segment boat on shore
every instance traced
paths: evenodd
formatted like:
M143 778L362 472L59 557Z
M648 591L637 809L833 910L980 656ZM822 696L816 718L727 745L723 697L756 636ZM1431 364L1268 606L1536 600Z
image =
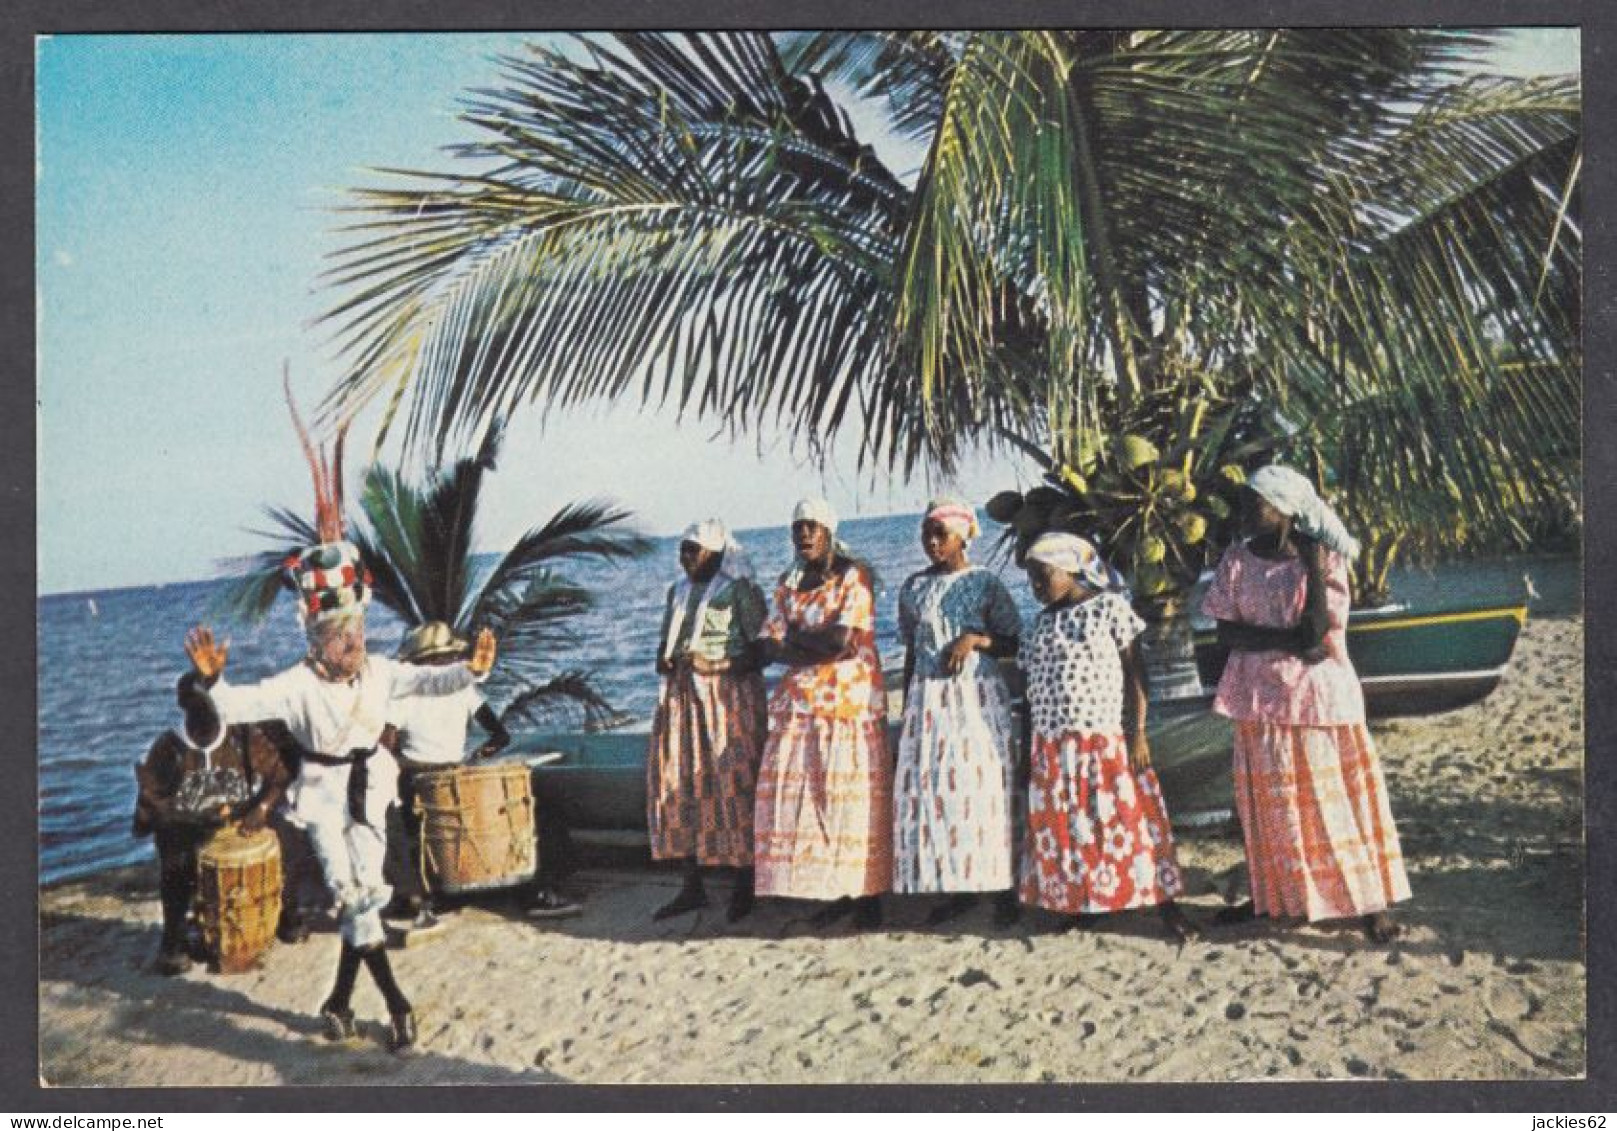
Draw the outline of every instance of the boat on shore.
M1420 608L1392 605L1353 611L1347 630L1348 650L1360 677L1370 720L1434 714L1454 710L1482 700L1497 687L1508 666L1528 611L1526 596L1516 601L1485 601ZM644 830L646 826L645 759L649 733L643 728L597 733L519 735L506 755L531 761L539 812L573 830ZM1229 774L1231 742L1229 722L1211 712L1212 693L1228 656L1209 625L1194 633L1196 661L1204 692L1152 703L1148 727L1155 766L1176 823L1196 824L1225 819L1231 806ZM890 719L890 741L896 741L896 719Z

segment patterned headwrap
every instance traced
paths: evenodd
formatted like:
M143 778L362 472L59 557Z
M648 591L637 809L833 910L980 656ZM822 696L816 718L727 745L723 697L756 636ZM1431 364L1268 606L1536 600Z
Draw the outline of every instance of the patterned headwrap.
M1100 556L1092 543L1077 535L1061 532L1047 532L1034 541L1026 556L1026 561L1037 561L1073 575L1088 588L1098 591L1128 592L1126 580Z
M979 529L974 510L968 504L952 499L939 499L929 502L923 521L936 521L968 543L978 536Z
M717 575L705 585L702 595L692 617L692 623L699 632L711 598L724 590L732 581L753 579L754 572L750 557L721 520L712 518L690 525L681 536L681 543L690 542L722 555ZM684 616L693 583L688 576L683 576L675 583L672 597L673 607L661 650L663 659L670 659L684 621Z
M1349 534L1338 515L1318 494L1310 480L1295 470L1276 464L1263 467L1254 472L1248 480L1248 486L1282 513L1290 517L1299 530L1322 543L1329 549L1351 560L1357 557L1360 549L1359 542Z

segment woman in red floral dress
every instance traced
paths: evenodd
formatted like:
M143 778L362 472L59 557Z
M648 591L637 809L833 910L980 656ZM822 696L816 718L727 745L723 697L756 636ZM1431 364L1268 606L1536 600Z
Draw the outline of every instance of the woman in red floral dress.
M1146 683L1136 641L1144 626L1127 601L1121 581L1086 540L1062 532L1039 537L1028 553L1026 567L1034 594L1045 607L1023 641L1019 661L1026 674L1031 743L1027 841L1021 887L1021 901L1086 922L1090 916L1156 905L1168 930L1183 942L1198 932L1173 901L1183 891L1167 815L1151 760L1145 729Z

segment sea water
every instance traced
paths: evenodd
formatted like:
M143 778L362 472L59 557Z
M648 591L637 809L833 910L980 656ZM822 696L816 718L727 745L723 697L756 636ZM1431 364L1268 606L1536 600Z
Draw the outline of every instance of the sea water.
M262 678L296 663L304 649L290 599L283 598L262 625L248 626L221 618L216 610L232 583L226 579L40 597L38 604L39 662L39 832L41 881L52 882L148 858L152 848L130 835L135 791L134 767L158 735L178 722L173 684L187 666L182 642L189 627L203 622L231 641L228 673L235 683ZM650 717L658 691L653 665L666 586L678 575L676 537L657 538L651 555L633 562L562 565L569 579L592 590L596 606L573 623L572 639L554 649L550 671L587 670L612 706L633 719ZM1394 596L1415 605L1519 597L1526 572L1540 595L1534 615L1565 614L1581 606L1577 563L1568 559L1498 560L1430 571L1407 570L1394 575ZM927 565L918 543L918 515L845 520L838 535L877 569L881 591L877 601L878 646L887 665L902 661L896 642L896 594L905 577ZM792 554L787 527L739 531L767 597ZM988 522L973 557L1001 573L1026 618L1037 609L1019 570L991 552L1000 528ZM367 625L371 650L392 655L402 635L402 624L384 610L374 608Z

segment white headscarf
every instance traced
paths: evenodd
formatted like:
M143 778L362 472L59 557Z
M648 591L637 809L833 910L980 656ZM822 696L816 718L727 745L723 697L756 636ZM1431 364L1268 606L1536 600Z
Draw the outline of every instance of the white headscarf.
M1038 562L1074 575L1087 587L1094 590L1127 593L1126 579L1100 556L1094 545L1082 537L1068 533L1051 531L1038 537L1027 552L1026 560Z
M806 498L797 503L793 512L792 522L812 521L826 528L832 542L833 553L853 561L867 573L873 593L880 591L880 579L873 565L867 560L859 557L847 544L836 537L839 519L836 512L829 502L823 498ZM801 579L804 564L801 558L796 557L784 580L788 588L795 588Z
M838 524L838 516L828 501L823 498L807 498L799 502L794 509L792 523L806 520L815 522L825 527L834 540Z
M752 580L754 573L750 558L722 521L716 518L709 518L688 527L681 536L681 543L690 542L721 555L719 570L712 580L704 584L703 591L692 617L693 631L700 632L710 600L737 580ZM693 583L686 574L675 582L672 592L672 610L660 653L664 659L670 659L681 631Z
M1248 480L1248 486L1282 513L1290 517L1299 530L1322 543L1329 549L1351 560L1357 557L1360 547L1358 541L1349 534L1336 512L1320 497L1309 479L1292 469L1276 464L1263 467L1254 472Z

